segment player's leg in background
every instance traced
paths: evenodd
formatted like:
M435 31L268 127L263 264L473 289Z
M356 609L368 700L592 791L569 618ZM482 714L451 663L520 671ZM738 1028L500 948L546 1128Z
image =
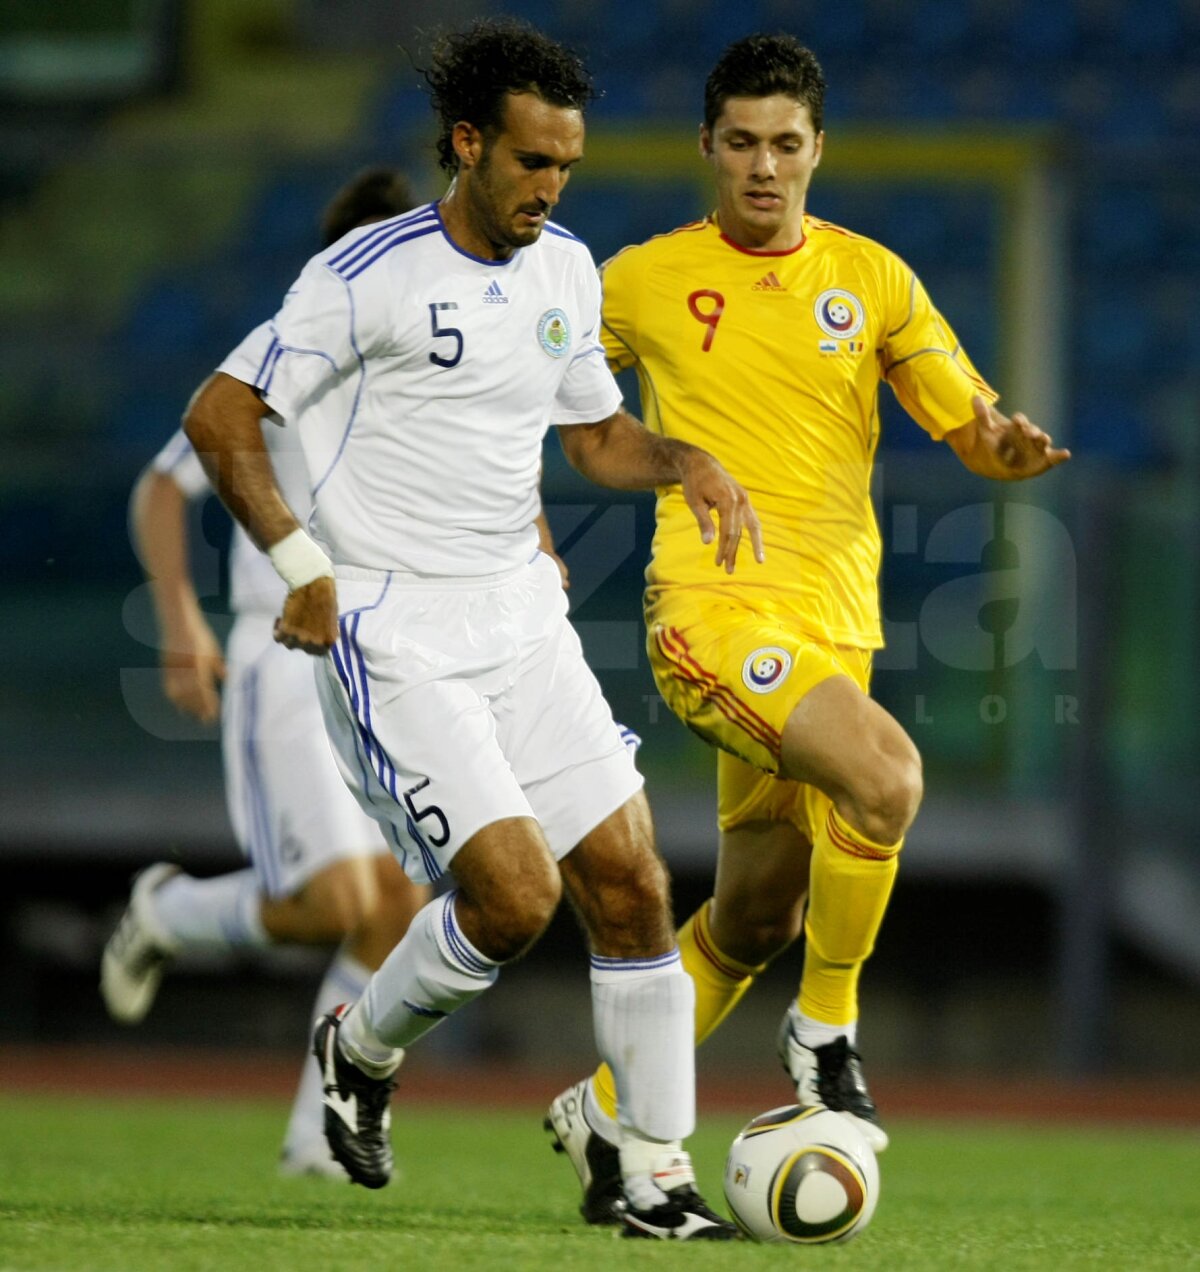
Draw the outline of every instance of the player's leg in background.
M236 839L253 866L241 871L199 880L168 865L153 866L138 878L128 907L102 959L101 987L111 1015L132 1024L148 1012L169 957L188 949L246 949L284 943L341 945L317 993L322 1011L357 997L369 976L403 934L412 915L427 899L428 891L408 881L391 854L376 822L363 811L345 784L326 739L311 661L274 643L271 618L255 614L239 617L230 636L227 679L222 702L222 747L227 806ZM323 1095L306 1047L300 1087L286 1135L281 1169L288 1173L337 1173L323 1138Z
M632 1235L724 1239L732 1234L729 1226L709 1209L696 1191L694 1175L682 1142L693 1132L695 1119L694 987L681 962L674 930L667 870L655 847L652 821L645 795L640 791L586 835L560 863L568 895L586 933L590 949L594 1024L598 1048L612 1073L616 1094L619 1178L625 1204L624 1217Z
M335 859L284 897L269 897L254 868L201 879L169 867L153 866L139 877L131 903L106 949L102 967L102 990L111 1015L125 1023L137 1023L149 1010L166 961L184 951L254 949L277 943L339 946L318 988L314 1009L318 1015L359 996L371 974L402 937L414 913L427 901L430 890L407 881L391 854L385 852ZM318 1071L306 1059L284 1139L281 1169L287 1174L316 1173L338 1175L324 1140L321 1084ZM139 962L132 959L134 930L144 953Z

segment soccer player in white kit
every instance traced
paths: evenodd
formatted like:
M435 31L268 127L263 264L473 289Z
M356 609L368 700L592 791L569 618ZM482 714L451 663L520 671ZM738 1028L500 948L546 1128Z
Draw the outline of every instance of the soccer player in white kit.
M192 445L180 431L166 444L134 485L130 516L132 536L151 584L162 643L162 672L165 694L179 709L206 723L220 715L226 799L236 840L252 864L245 869L209 878L194 878L170 863L156 863L138 875L126 910L103 954L100 989L112 1017L136 1025L150 1010L170 958L188 949L256 948L279 942L339 945L315 997L319 1014L359 994L431 893L403 875L374 819L365 814L344 784L326 736L311 668L273 641L273 622L287 590L266 558L237 526L229 555L230 602L235 618L224 654L199 604L188 560L187 503L212 492ZM322 241L329 245L357 225L372 223L412 207L406 182L395 169L373 168L359 174L337 193L322 216ZM281 1173L347 1176L331 1157L324 1134L321 1077L307 1061L289 1118L280 1163ZM266 423L265 433L285 497L299 516L310 508L308 474L295 432ZM262 357L274 335L264 323L241 346L245 357Z
M708 453L649 434L624 410L598 341L600 286L587 248L547 219L583 149L583 112L591 82L576 57L520 22L486 20L439 41L426 76L441 123L440 158L455 179L443 200L350 236L309 262L274 321L275 342L256 365L234 353L194 399L184 426L221 496L290 585L275 635L285 645L314 654L326 722L348 783L386 829L411 879L432 880L452 869L456 887L424 908L357 1001L318 1020L313 1045L325 1079L327 1133L333 1152L357 1182L380 1188L391 1175L388 1104L404 1049L487 986L544 931L565 887L589 939L596 1042L616 1074L626 1234L669 1239L729 1239L736 1231L703 1203L682 1142L694 1129L693 986L678 961L665 868L657 854L641 781L568 621L557 569L538 549L534 520L543 433L554 423L570 462L597 483L630 490L680 483L706 541L716 540L714 569L733 569L743 528L761 558L761 534L744 492ZM310 538L279 495L259 422L271 410L299 431L314 486Z

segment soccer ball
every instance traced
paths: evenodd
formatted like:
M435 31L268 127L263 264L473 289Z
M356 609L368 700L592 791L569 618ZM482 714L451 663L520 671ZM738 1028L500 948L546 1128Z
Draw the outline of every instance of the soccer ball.
M831 1110L792 1105L771 1110L751 1120L733 1141L727 1160L724 1182L725 1195L734 1221L751 1239L766 1243L817 1244L848 1241L866 1229L874 1212L880 1189L878 1166L872 1148L848 1118Z

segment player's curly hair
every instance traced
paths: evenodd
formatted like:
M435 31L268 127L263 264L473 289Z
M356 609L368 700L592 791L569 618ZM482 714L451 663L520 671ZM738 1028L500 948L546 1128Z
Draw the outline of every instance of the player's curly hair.
M440 123L437 151L440 167L453 174L459 164L452 145L453 128L460 121L467 121L490 137L500 131L506 93L533 92L550 105L583 110L596 95L591 75L575 53L516 18L480 19L464 30L439 36L433 47L430 66L419 68L427 83Z
M781 33L771 35L757 34L742 38L727 47L710 73L705 85L704 122L711 131L727 99L733 97L763 97L779 94L788 96L808 106L815 132L822 131L824 100L826 85L823 71L814 54L792 35Z
M322 213L320 220L321 247L329 247L352 229L368 221L393 217L409 210L414 205L407 178L398 170L384 165L363 169L337 192Z

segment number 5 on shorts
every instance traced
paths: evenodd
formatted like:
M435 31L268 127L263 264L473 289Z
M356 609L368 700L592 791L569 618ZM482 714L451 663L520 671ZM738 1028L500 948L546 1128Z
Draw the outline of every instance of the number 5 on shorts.
M435 847L442 847L448 842L450 833L447 819L441 809L434 804L419 810L411 797L429 785L430 778L426 778L403 793L404 803L413 821L418 824L426 818L433 817L440 826L440 835L427 834L428 841Z

